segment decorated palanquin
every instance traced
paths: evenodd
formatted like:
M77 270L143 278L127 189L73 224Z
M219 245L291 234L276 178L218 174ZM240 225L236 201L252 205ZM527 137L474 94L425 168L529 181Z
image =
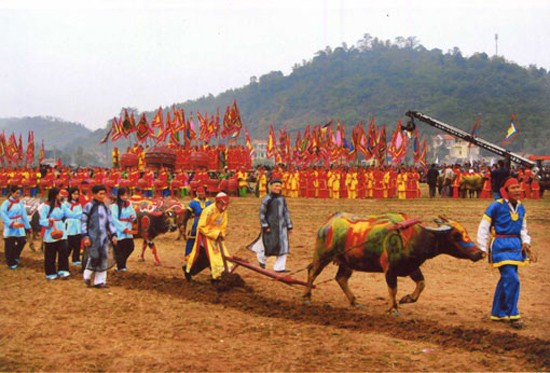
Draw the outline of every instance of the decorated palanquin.
M146 150L145 157L146 168L147 167L154 169L166 168L170 169L174 169L176 164L176 150L172 149L165 145L160 145Z

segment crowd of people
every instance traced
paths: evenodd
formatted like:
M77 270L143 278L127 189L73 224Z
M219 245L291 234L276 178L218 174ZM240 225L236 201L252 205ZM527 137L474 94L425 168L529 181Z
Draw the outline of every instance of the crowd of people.
M186 262L182 268L186 279L190 281L205 268L210 268L213 283L217 282L231 265L225 258L230 254L224 244L227 228L227 211L230 193L243 198L251 192L262 199L259 209L261 232L254 246L260 268L266 268L268 256L275 256L274 272L287 272L286 259L290 252L289 235L293 228L286 198L393 198L404 199L420 197L419 181L424 178L429 186L429 197L459 198L460 182L470 176L480 175L483 184L481 197L496 199L485 212L478 231L478 242L481 249L489 253L490 263L499 269L501 278L496 288L491 318L496 321L509 320L514 328L524 327L517 305L519 297L519 280L517 269L533 258L530 248L531 240L527 232L525 208L520 200L524 198L538 198L535 178L529 169L507 169L501 160L495 167L463 166L432 166L425 175L414 168L405 166L355 167L309 167L301 169L280 165L273 168L260 167L248 172L243 168L231 172L226 169L212 173L202 168L190 173L180 170L171 172L163 168L157 171L147 168L142 172L136 169L105 168L17 169L0 169L0 187L7 198L0 207L0 214L4 223L5 261L10 270L18 268L21 254L31 227L21 195L47 195L47 199L38 212L44 246L44 270L46 280L64 279L70 276L69 257L74 265L82 265L84 282L91 287L106 288L109 265L109 250L113 249L117 272L127 271L126 261L134 249L134 224L137 215L130 200L133 193L144 197L193 194L193 198L186 208L184 227L192 219L192 228L184 233ZM208 199L207 192L216 193L213 202ZM211 180L218 180L217 188L212 188ZM105 203L110 193L113 203ZM223 179L227 181L225 191L222 185Z
M375 199L395 198L400 199L412 199L422 197L420 183L425 181L429 188L429 197L454 198L491 198L498 195L504 180L509 176L517 178L522 188L522 199L539 199L541 194L538 180L530 169L522 167L507 169L502 160L492 166L476 164L431 166L427 171L411 166L340 166L334 165L329 168L313 166L299 168L284 165L260 166L250 169L243 166L211 170L204 167L198 167L192 170L145 167L141 170L136 167L114 168L89 167L73 169L69 167L11 168L0 168L0 185L3 195L7 195L8 186L15 185L21 188L23 195L46 197L51 188L77 187L82 191L89 192L94 185L105 185L109 194L115 195L118 188L123 187L132 192L139 187L146 197L158 197L194 195L197 188L201 187L211 196L221 191L239 197L254 195L261 198L267 193L268 181L276 177L282 181L282 195L288 198Z

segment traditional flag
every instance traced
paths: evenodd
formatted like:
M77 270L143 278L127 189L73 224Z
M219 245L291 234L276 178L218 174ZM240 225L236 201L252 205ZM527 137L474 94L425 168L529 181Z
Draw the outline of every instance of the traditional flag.
M195 139L197 135L196 132L195 125L192 113L191 111L190 118L187 122L185 132L185 140L189 142Z
M26 161L28 165L32 165L34 162L34 158L35 154L34 149L34 132L29 130L28 135L28 141L26 157Z
M159 107L159 109L155 115L151 123L151 127L155 128L160 127L162 128L164 125L163 120L163 116L162 107Z
M6 141L4 132L3 131L0 135L0 159L2 163L3 165L4 163L4 159L6 155Z
M39 159L39 164L42 164L44 160L45 156L44 140L42 140L41 147L39 152L38 161Z
M369 158L375 155L375 151L377 147L377 135L376 131L375 120L372 116L369 126L367 137L367 150L370 154Z
M507 144L511 142L512 139L516 137L519 132L519 128L515 122L515 117L512 113L511 118L510 125L507 132L505 139L503 140L503 144Z
M270 158L275 156L276 152L276 142L274 130L272 124L270 124L270 127L268 139L266 150L266 155Z
M176 122L175 131L178 132L184 130L185 130L185 125L186 125L184 109L180 109L178 110L174 109L174 116L176 120Z
M255 154L255 151L250 138L248 130L245 127L245 136L246 144L250 158L253 158Z
M116 141L123 135L121 127L121 121L114 117L112 123L112 134L111 139L113 142Z
M392 136L390 147L388 151L391 155L393 159L393 162L397 164L400 163L403 158L406 154L406 146L408 141L407 137L403 135L402 123L400 119Z
M377 158L382 165L385 164L387 146L386 141L386 130L385 125L383 125L377 137L378 137L377 141L375 142L377 143L376 150L376 154Z
M110 136L112 131L113 131L113 125L111 125L111 127L107 132L105 136L100 140L100 144L102 144L108 141L109 137Z
M136 136L138 141L142 143L147 140L147 139L151 134L151 130L147 121L145 113L142 113L141 117L136 127Z
M123 136L126 138L132 133L135 131L135 121L133 115L129 116L127 111L125 108L124 113L124 118L122 122L121 128Z
M23 160L24 156L23 143L22 138L22 134L20 133L18 146L17 155L17 162L21 162Z
M165 141L168 136L172 134L173 123L171 117L170 112L167 112L166 118L166 122L163 129L163 127L159 127L159 131L157 135L157 144Z
M427 169L427 163L426 159L427 151L427 144L425 139L423 142L422 150L419 158L419 162L420 166L424 169L425 173Z
M416 127L414 131L413 148L413 159L414 163L418 163L420 161L421 155L421 145L418 136L418 130Z
M471 132L471 137L474 138L478 137L479 127L480 125L481 115L479 115L475 123ZM470 147L474 144L473 143L469 143L468 148L472 148Z

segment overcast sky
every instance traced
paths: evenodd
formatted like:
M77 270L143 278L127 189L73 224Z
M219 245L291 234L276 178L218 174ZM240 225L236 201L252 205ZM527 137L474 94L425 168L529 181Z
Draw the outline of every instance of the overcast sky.
M288 76L293 65L309 59L327 46L356 45L366 32L381 39L393 40L398 36L415 36L428 49L439 48L445 52L457 46L467 58L477 51L495 55L495 34L498 34L498 54L523 66L534 64L550 71L550 0L428 0L424 1L402 0L278 0L274 1L230 0L173 1L168 0L142 1L57 1L0 0L0 117L51 116L81 123L92 129L101 128L125 106L137 107L141 112L210 94L216 95L228 89L241 87L249 83L251 77L279 70Z

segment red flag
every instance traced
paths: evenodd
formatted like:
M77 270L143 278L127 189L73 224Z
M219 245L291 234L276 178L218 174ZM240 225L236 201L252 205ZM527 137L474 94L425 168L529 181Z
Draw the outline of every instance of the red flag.
M166 118L166 122L163 129L163 127L159 127L159 131L157 135L157 144L165 141L167 137L171 134L172 122L171 115L170 117L170 112L167 112Z
M386 130L385 125L383 125L378 135L377 145L376 150L376 154L378 161L379 159L380 164L385 164L387 146L386 139Z
M109 137L110 136L112 131L113 131L113 124L106 134L100 141L100 144L106 143L108 141Z
M398 165L406 154L408 138L403 134L402 129L402 124L401 120L399 120L395 130L392 135L390 146L388 150L393 159L391 160Z
M136 136L138 141L140 142L144 142L151 134L151 130L148 123L144 112L142 115L136 127Z
M480 124L481 115L479 115L474 125L472 130L471 135L473 138L478 137L479 128ZM471 148L471 147L473 144L474 143L469 143L467 148Z
M20 134L19 139L19 141L17 153L17 162L21 162L23 160L24 156L23 143L22 138L22 134Z
M163 117L162 106L161 108L160 106L158 111L154 117L151 123L151 126L154 128L161 127L161 129L164 125L163 121Z
M43 139L41 145L41 146L38 158L39 162L39 164L42 164L44 160L45 156L44 141Z
M0 135L0 159L3 165L6 155L6 141L4 132L3 131Z
M114 116L112 123L112 128L111 126L112 134L111 140L114 142L118 140L123 134L122 132L121 125L120 121L115 117Z
M124 120L123 118L121 129L124 136L126 138L133 132L135 131L135 124L133 118L133 112L131 118L128 114L127 110L125 108L124 113Z
M270 128L267 146L266 149L266 153L267 157L271 158L274 157L277 151L276 150L277 145L276 144L276 140L274 130L272 124L270 124Z
M32 165L34 162L34 158L35 154L34 149L34 135L33 131L29 131L28 134L28 143L27 148L26 161L28 165Z
M255 151L253 146L247 129L245 127L245 137L247 149L249 154L250 158L253 158L255 154Z
M421 154L421 145L418 136L418 130L416 127L414 132L413 147L413 159L414 163L416 163L420 162Z
M426 159L427 151L427 147L426 140L424 140L423 143L423 147L419 160L419 162L420 166L424 169L425 173L427 169L427 163Z

